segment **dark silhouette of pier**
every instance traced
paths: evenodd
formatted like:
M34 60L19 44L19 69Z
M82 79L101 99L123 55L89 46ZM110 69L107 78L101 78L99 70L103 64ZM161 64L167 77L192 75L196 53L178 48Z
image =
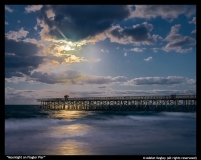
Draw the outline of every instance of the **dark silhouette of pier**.
M64 98L55 98L41 99L37 99L38 102L41 102L41 108L46 109L55 109L76 110L112 110L121 111L126 110L124 111L143 110L170 110L177 111L180 107L180 109L188 111L189 110L196 110L196 95L174 95L152 96L134 96L112 97L94 97L72 98L67 98L70 96L66 95L65 94Z

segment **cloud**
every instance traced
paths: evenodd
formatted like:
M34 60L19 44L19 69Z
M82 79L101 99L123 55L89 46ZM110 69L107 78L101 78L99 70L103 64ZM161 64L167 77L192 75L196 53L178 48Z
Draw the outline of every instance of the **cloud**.
M108 50L101 49L101 53L102 52L110 53L109 52Z
M9 23L5 21L5 25L8 25Z
M40 21L42 29L41 34L43 34L43 37L48 37L54 39L64 39L63 34L68 40L75 41L80 41L85 39L90 38L102 33L111 27L114 21L121 21L128 17L130 13L127 5L122 5L49 5L45 5L41 9L37 11L37 19ZM54 18L50 18L49 13L50 9L53 16L54 14Z
M152 60L152 57L149 57L143 60L148 61Z
M123 76L114 77L108 76L87 76L89 77L85 77L85 79L83 79L82 83L85 84L99 84L97 85L107 84L122 83L127 81L127 78Z
M42 5L27 5L29 6L25 7L25 13L35 12L41 9L42 7Z
M180 95L185 95L196 94L196 90L194 89L190 90L154 90L150 91L151 94L160 95L175 95L173 94Z
M39 46L44 46L40 43L38 43L40 42L33 38L26 38L22 40L24 41L22 42L28 42L33 44L37 44Z
M9 7L10 6L5 5L5 10L12 13L14 10Z
M179 84L185 81L185 78L180 76L169 76L167 77L145 77L135 78L125 83L127 85L162 85L175 84Z
M194 5L138 5L132 6L133 5L129 6L130 10L132 13L130 17L131 18L144 18L149 19L153 18L160 17L164 19L169 20L170 22L174 19L178 18L178 16L183 14L184 15L188 17L189 17L194 14L195 14L196 8L196 6Z
M10 31L7 33L5 33L5 35L8 39L12 39L17 41L18 40L22 38L25 38L29 32L24 30L22 27L21 30L20 28L18 32L14 31Z
M5 53L15 53L16 56L19 56L24 57L37 55L37 51L38 52L40 48L35 44L27 42L21 41L16 41L12 39L8 39L6 36L5 41Z
M77 55L79 51L79 46L76 45L78 44L71 44L70 42L66 41L57 41L49 43L44 44L43 41L37 41L36 39L26 38L22 40L18 39L22 36L18 34L12 34L16 36L12 36L8 34L8 35L5 40L5 44L6 52L5 51L6 59L6 65L12 64L18 68L18 64L21 70L17 73L12 70L8 68L6 70L6 74L8 77L13 76L23 76L22 73L26 75L28 75L34 70L41 70L39 71L54 69L55 67L62 66L70 65L74 63L89 62L98 62L102 60L100 59L87 59L83 57ZM8 37L10 38L12 39L8 39ZM25 67L24 69L21 67ZM18 40L16 41L17 38Z
M21 77L17 76L18 77L14 76L10 77L12 78L5 78L5 82L16 83L23 82L27 82L31 84L40 84L40 82L35 81L35 79L34 78L30 78L30 77L24 74L23 73Z
M139 52L143 52L143 50L147 49L145 48L140 48L134 47L136 48L131 48L131 51Z
M196 36L196 29L192 31L191 34L194 36Z
M82 75L80 71L74 70L67 70L60 73L52 73L54 72L46 73L47 72L42 73L41 71L37 71L33 72L34 73L30 75L30 78L34 79L36 81L49 84L58 84L73 85L71 84L80 85L109 85L117 83L122 83L127 81L127 78L123 76L112 77L108 76L86 76Z
M196 17L192 17L194 18L190 21L187 21L191 24L196 24Z
M86 59L83 57L79 57L75 55L71 54L67 54L65 58L63 55L63 57L66 63L67 62L69 64L83 62L98 62L101 60L99 59Z
M35 69L42 63L43 63L43 57L36 56L40 49L36 44L21 41L17 41L10 39L9 40L6 36L5 41L5 76L6 78L10 78L13 76L17 76L21 77L24 75L22 74L29 75L31 71Z
M185 90L172 90L174 89L168 90L162 90L158 89L148 90L116 90L110 89L110 96L145 96L162 95L172 95L174 94L179 95L183 95L196 94L196 90L195 89Z
M36 81L49 84L63 83L70 84L74 83L75 79L79 78L81 77L81 73L80 71L72 70L67 70L60 73L44 73L36 71L32 74L31 73L30 77L35 79Z
M159 48L150 48L154 51L152 52L156 52L154 53L158 52Z
M124 56L127 56L127 52L126 53L125 51Z
M171 27L171 30L169 34L164 40L165 41L169 42L166 46L162 48L163 50L167 52L171 51L175 51L181 53L186 53L192 50L192 48L183 49L182 47L185 46L191 45L195 45L196 42L195 39L192 38L188 36L184 36L180 34L177 34L177 33L179 30L181 25L179 24L176 25Z
M114 26L106 32L107 37L109 37L111 42L116 42L122 44L128 44L130 43L138 46L142 44L145 45L150 45L154 43L159 37L160 36L153 35L155 36L151 36L150 33L152 31L153 27L153 25L146 22L141 23L143 24L137 24L132 27L121 28L119 25Z
M105 93L106 92L100 91L72 91L71 90L70 95L73 95L70 97L98 97L105 96L104 92Z
M102 88L100 89L104 88L107 88L107 86L99 86L96 88Z
M187 78L186 80L188 84L191 84L196 85L196 79L189 79Z
M43 50L42 56L44 56L45 63L41 64L40 67L40 68L44 68L48 67L54 68L58 66L61 66L70 65L74 63L89 62L99 62L102 60L100 59L87 59L83 57L78 56L76 55L76 51L58 51L53 47L48 47L48 50L47 48Z
M152 37L155 42L159 39L160 40L164 39L160 36L155 34L153 34Z
M181 85L175 84L170 86L167 88L171 88L169 87L174 88L184 87Z

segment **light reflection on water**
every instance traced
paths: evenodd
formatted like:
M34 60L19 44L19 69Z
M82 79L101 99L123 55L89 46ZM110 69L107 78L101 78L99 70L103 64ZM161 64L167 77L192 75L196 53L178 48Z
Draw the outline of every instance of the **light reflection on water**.
M93 127L85 124L82 124L78 123L65 125L65 120L70 121L74 121L74 120L83 118L86 116L91 114L90 112L78 111L72 111L60 110L56 111L52 110L54 111L48 111L48 113L52 119L53 118L64 120L64 124L59 123L63 125L55 126L51 127L50 137L51 137L58 140L54 146L54 149L50 147L48 152L45 154L49 154L49 150L52 156L53 155L86 155L93 154L89 152L90 148L90 147L87 142L78 142L75 137L83 137L91 131L93 130Z
M56 155L84 155L91 154L89 151L90 147L87 142L79 142L75 140L77 136L78 137L85 137L85 135L89 133L92 128L91 126L80 124L72 124L72 125L53 127L52 128L51 135L55 138L59 140L54 146L54 149L52 149L51 154ZM49 154L48 152L47 154Z
M92 130L92 127L87 125L81 124L74 124L70 125L66 125L58 126L51 127L51 135L55 137L60 137L58 138L62 137L64 138L69 137L82 136L86 134L91 130Z
M51 154L54 155L88 155L92 154L89 150L89 145L88 147L87 143L79 142L72 140L69 140L62 142L54 146L55 148L56 149L52 150Z
M90 149L90 147L87 142L79 142L76 140L76 137L83 137L91 131L93 130L91 126L85 124L75 123L77 124L64 125L51 127L51 135L53 138L57 138L60 140L54 145L54 149L50 148L52 156L53 155L88 155L93 154L89 151ZM91 114L91 112L77 111L70 111L62 110L56 111L52 110L54 111L48 111L48 115L49 114L51 118L55 118L69 121L73 121L77 119L81 119L85 117L86 116ZM49 154L49 152L45 154Z
M47 111L43 111L47 113L48 113L50 118L66 119L67 120L71 121L78 118L82 118L91 114L93 114L92 112L88 111L89 112L83 111L75 111L59 110L51 110Z

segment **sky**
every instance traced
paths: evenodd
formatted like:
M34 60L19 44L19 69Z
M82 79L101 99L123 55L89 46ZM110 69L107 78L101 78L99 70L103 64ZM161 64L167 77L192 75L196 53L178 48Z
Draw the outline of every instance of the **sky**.
M68 94L69 98L78 97L98 97L154 95L169 95L173 94L184 95L188 95L196 94L196 5L5 5L5 104L39 104L36 99L43 98L62 98Z

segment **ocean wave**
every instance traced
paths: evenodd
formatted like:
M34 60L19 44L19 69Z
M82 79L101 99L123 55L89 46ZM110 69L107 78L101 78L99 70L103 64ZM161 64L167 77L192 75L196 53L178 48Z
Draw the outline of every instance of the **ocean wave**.
M31 118L27 119L6 119L5 122L5 130L11 130L11 129L13 130L28 129L40 128L45 127L49 127L61 125L66 125L73 124L73 121L63 120L56 119L35 118Z
M161 112L160 114L164 116L173 117L187 117L185 118L189 117L192 118L196 118L196 112Z

